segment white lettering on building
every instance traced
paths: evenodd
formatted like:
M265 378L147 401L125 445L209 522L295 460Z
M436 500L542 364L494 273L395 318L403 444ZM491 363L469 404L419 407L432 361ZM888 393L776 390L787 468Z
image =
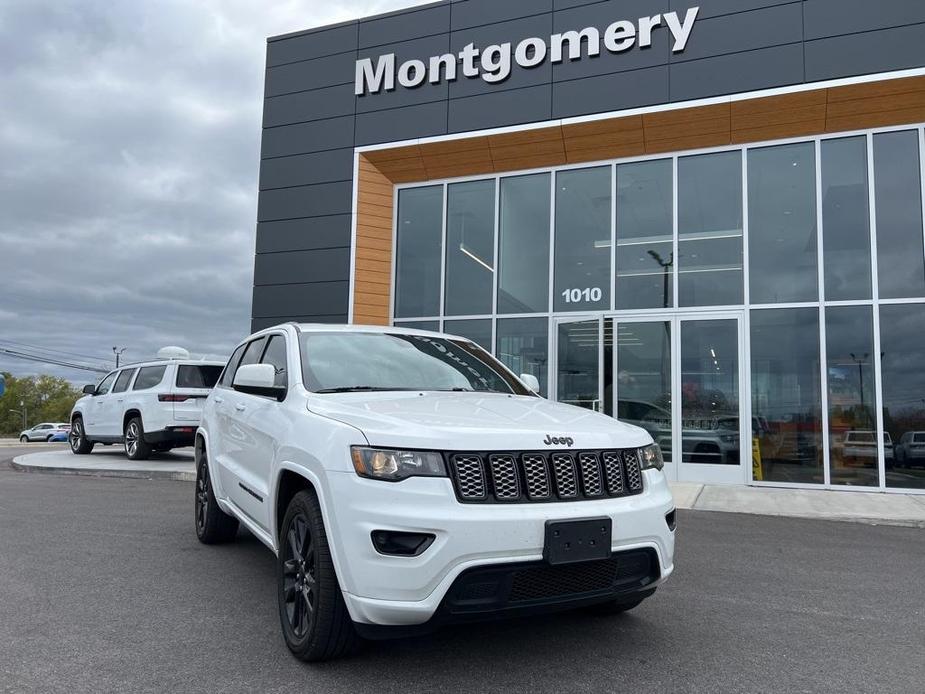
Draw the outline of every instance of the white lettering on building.
M355 93L359 96L394 90L398 87L415 88L426 82L433 85L456 81L461 76L470 79L479 77L489 84L502 83L510 77L515 66L525 69L535 68L548 61L553 64L601 56L602 46L610 53L619 54L634 48L651 49L654 32L668 30L673 40L672 52L677 53L684 51L690 39L700 7L687 9L683 21L675 11L641 18L636 22L619 20L606 27L603 33L596 26L554 34L548 38L527 38L515 44L508 42L488 46L481 50L471 42L457 54L450 53L423 60L413 59L396 66L395 53L364 59L356 61Z

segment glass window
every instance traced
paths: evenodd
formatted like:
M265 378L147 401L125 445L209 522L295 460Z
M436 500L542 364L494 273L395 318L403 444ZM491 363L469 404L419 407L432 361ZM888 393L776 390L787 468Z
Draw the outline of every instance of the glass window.
M132 377L135 373L137 369L126 369L121 372L114 385L112 392L117 393L125 392L127 389Z
M819 312L816 308L753 310L750 317L751 331L752 431L756 473L756 481L824 484L823 463Z
M826 311L827 372L828 383L830 472L831 483L835 485L879 486L878 448L875 433L877 429L875 396L876 388L874 367L872 315L870 306L830 307Z
M815 182L815 148L811 142L749 150L748 154L749 238L750 296L752 303L769 303L818 301L817 220Z
M261 361L262 364L268 364L274 367L275 372L274 387L288 388L287 352L285 336L277 334L270 336L268 343Z
M109 393L114 381L119 373L117 372L112 372L105 377L98 385L96 391L96 395L104 395Z
M247 345L245 344L238 347L231 356L220 379L220 386L229 388L232 386L233 378L235 372L239 361Z
M916 130L873 135L874 149L879 291L881 299L925 296L925 264L923 252L922 203L919 140Z
M556 176L555 283L554 310L562 312L609 309L610 305L611 209L611 166L597 168L563 171Z
M615 291L617 309L660 308L673 306L673 176L671 159L619 165L617 171L616 233L617 237Z
M163 379L167 368L165 364L160 366L141 367L132 387L132 391L144 390L153 388L159 385Z
M672 437L671 392L672 376L671 353L671 322L619 322L617 328L617 419L646 429L661 448L666 462L672 462ZM611 394L605 391L605 399L611 398ZM605 389L610 383L605 378Z
M402 321L400 322L396 321L394 326L402 328L413 329L435 332L440 332L440 325L439 321Z
M456 391L493 392L522 395L532 395L519 381L511 376L491 355L467 342L436 337L398 334L340 332L336 333L307 333L302 336L302 363L304 384L310 390L317 393L384 391Z
M444 332L452 335L456 335L471 340L480 346L488 352L492 352L492 323L491 319L475 320L445 321Z
M743 241L742 156L739 151L679 158L678 165L679 284L679 302L681 306L742 305L744 296L743 273Z
M456 183L448 186L447 217L446 278L445 315L469 315L488 314L492 313L494 268L495 180Z
M871 275L867 137L861 136L850 138L823 141L821 146L822 160L823 255L825 270L825 298L830 301L871 299Z
M602 401L600 390L600 321L596 319L591 320L560 323L558 327L557 344L557 398L559 402L600 412Z
M548 322L546 318L520 318L516 319L499 319L497 323L497 338L496 356L517 375L530 374L538 378L541 386L539 393L545 397L548 392L547 366L548 362Z
M892 447L886 446L886 487L925 489L925 352L921 339L925 332L925 305L920 304L882 306L880 310L884 425Z
M443 201L443 186L428 187L404 189L399 192L399 201L397 227L395 317L438 316L440 308L440 289Z
M550 174L537 174L502 179L500 194L499 259L500 272L498 294L498 313L532 313L549 311L549 272Z
M183 364L178 366L176 381L177 388L189 388L210 389L214 387L222 370L221 366L211 365Z
M738 337L738 325L736 320L691 320L681 322L681 382L682 462L687 464L738 465L740 461L739 352Z
M241 366L259 363L262 354L267 340L267 336L264 336L251 341L248 345L237 367L239 369Z

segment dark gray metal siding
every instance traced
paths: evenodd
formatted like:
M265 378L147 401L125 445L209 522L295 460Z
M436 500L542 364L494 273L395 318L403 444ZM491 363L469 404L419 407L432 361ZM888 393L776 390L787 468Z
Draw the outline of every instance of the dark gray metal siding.
M268 45L253 314L255 329L285 320L343 322L347 320L354 146L547 120L914 67L925 66L925 1L916 0L447 0L381 16L269 39ZM617 19L631 19L672 10L682 11L697 4L702 9L686 52L673 55L666 29L656 30L652 47L552 66L547 63L530 71L516 68L509 81L491 86L479 78L361 97L352 93L356 58L395 52L397 62L457 51L471 41L480 47L594 25L602 29Z

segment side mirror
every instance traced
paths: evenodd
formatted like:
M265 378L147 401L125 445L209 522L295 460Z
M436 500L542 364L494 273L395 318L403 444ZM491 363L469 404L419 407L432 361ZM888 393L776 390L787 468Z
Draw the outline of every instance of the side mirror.
M269 364L248 364L238 368L233 381L233 390L249 394L274 398L281 401L285 398L287 388L275 386L276 375L275 368Z
M520 379L526 387L535 393L539 394L540 390L540 385L539 381L535 375L529 374L521 374Z
M92 385L85 385L82 390L83 394L88 395L96 395L96 386L91 384Z

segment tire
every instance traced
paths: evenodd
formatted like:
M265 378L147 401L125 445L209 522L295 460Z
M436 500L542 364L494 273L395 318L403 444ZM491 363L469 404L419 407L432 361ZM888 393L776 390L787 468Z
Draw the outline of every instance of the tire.
M296 494L289 505L283 520L280 533L280 548L277 564L278 604L282 630L287 647L298 659L308 662L319 662L343 657L355 651L361 642L345 605L334 567L325 531L319 502L313 491L305 490Z
M68 439L72 453L79 455L85 455L91 453L95 444L87 439L82 418L78 416L73 419Z
M53 437L54 436L47 436L45 440L46 443L50 443Z
M123 440L126 455L129 460L138 461L146 460L150 457L152 450L151 445L145 442L143 425L140 417L132 417L125 425Z
M26 444L30 442L30 439L26 436L24 435L20 437L20 443Z
M231 542L236 536L239 524L237 520L222 511L215 498L211 482L206 454L204 452L198 456L195 492L194 517L197 536L201 543L209 545Z

